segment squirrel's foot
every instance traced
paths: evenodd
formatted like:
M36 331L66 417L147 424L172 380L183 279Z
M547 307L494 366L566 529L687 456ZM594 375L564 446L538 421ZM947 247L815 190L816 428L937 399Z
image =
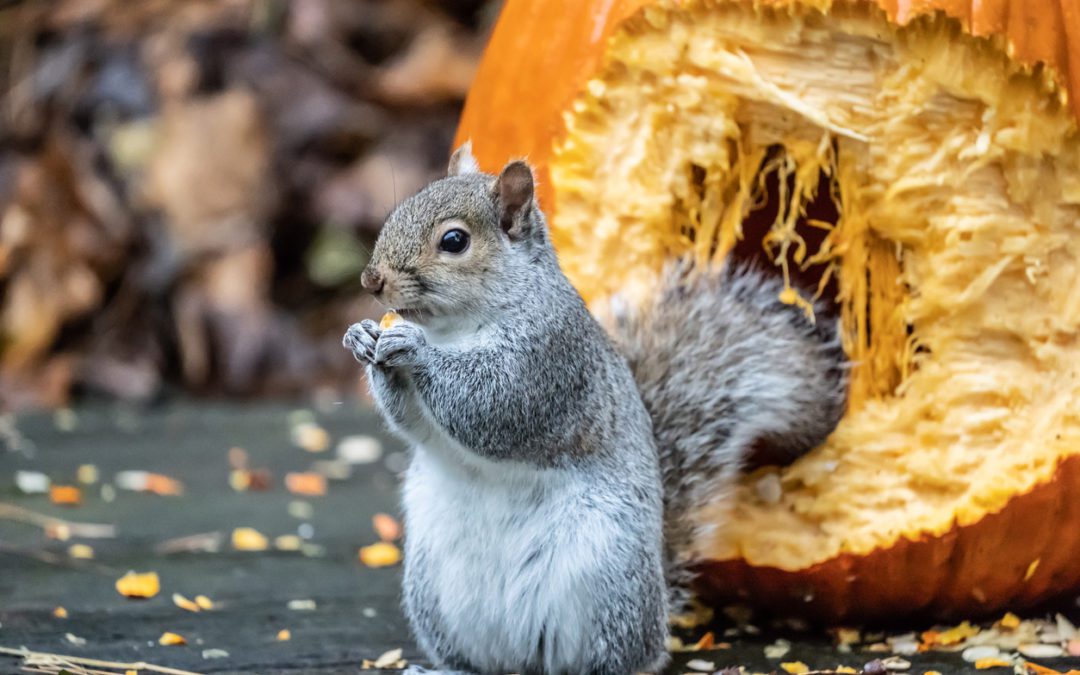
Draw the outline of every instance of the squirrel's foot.
M381 331L377 323L372 320L368 319L349 327L343 339L343 346L351 352L356 360L362 363L374 363L376 350Z
M374 356L374 363L379 366L390 367L411 366L417 364L421 350L426 344L426 337L422 328L407 322L400 322L383 331L377 340Z

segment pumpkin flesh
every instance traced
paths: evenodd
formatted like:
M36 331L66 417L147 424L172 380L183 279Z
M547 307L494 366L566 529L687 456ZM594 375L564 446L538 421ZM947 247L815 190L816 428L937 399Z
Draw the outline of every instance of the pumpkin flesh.
M739 3L655 3L631 15L613 31L595 71L562 115L564 125L548 160L551 232L567 274L600 316L611 293L645 296L664 261L681 254L721 262L744 237L744 220L765 199L780 202L762 244L785 278L814 263L834 282L846 352L853 362L849 410L830 440L788 468L766 468L745 478L735 495L694 515L703 526L696 556L712 562L706 584L719 595L767 596L771 605L834 616L873 616L896 610L959 614L1027 603L1080 583L1077 512L1059 501L1080 486L1080 229L1080 143L1075 118L1044 73L1024 69L991 42L970 37L954 21L929 16L898 27L884 11L867 4L776 10ZM1039 517L999 519L1011 502L1041 494L1032 504L1055 504L1061 537L1024 538ZM807 207L827 189L840 217L812 224L827 234L811 248L805 237ZM756 488L765 473L777 473L783 493L765 500ZM915 572L921 564L951 570L927 588ZM808 307L812 291L788 289L785 300ZM872 559L882 572L860 595L858 589ZM765 190L769 174L782 189Z

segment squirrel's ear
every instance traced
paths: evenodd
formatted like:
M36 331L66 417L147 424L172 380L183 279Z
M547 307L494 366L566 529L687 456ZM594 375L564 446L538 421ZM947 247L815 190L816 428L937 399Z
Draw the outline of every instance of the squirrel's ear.
M448 176L455 176L463 174L474 173L479 172L479 166L472 153L472 149L471 140L467 141L454 152L450 159L448 169Z
M513 239L520 239L526 236L529 230L528 217L534 194L534 182L532 170L526 162L519 160L506 164L496 181L496 190L498 201L501 228Z

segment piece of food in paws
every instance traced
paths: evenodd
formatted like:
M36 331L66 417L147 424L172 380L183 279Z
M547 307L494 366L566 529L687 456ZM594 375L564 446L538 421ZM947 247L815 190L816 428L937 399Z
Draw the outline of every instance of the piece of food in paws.
M402 318L395 310L390 310L384 314L380 321L379 327L383 330L387 330L402 320Z

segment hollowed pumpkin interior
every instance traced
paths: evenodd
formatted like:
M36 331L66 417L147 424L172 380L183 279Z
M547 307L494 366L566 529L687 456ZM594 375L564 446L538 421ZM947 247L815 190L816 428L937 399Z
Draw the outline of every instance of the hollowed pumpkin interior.
M897 28L876 9L862 5L834 7L827 17L813 10L773 12L731 4L655 4L625 23L610 40L602 69L566 114L566 135L557 145L549 170L557 200L550 223L564 269L601 315L604 298L617 290L646 296L663 261L684 253L719 262L738 247L766 248L779 273L794 281L783 299L805 307L818 290L838 307L837 317L819 313L815 320L840 320L846 352L852 361L849 410L829 441L789 467L763 469L746 477L733 503L719 502L695 516L717 526L698 543L700 556L796 571L844 553L859 554L975 522L1052 476L1061 459L1080 452L1080 153L1075 123L1043 72L1022 71L992 42L968 37L951 20L928 18ZM782 494L757 489L767 472L779 473ZM748 237L765 213L766 227Z

